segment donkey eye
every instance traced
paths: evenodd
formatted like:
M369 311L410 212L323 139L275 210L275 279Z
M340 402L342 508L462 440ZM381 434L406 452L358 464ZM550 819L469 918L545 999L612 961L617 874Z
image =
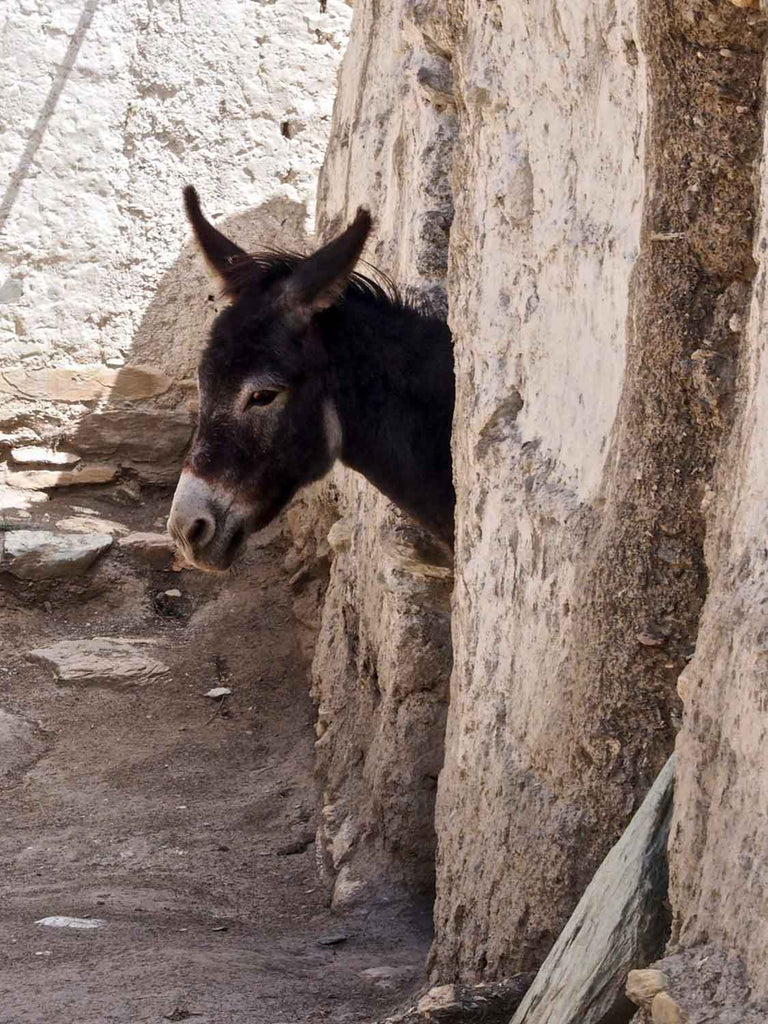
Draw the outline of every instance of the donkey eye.
M279 392L275 390L268 390L264 389L253 392L250 397L248 403L248 407L254 406L263 407L270 405L277 397Z

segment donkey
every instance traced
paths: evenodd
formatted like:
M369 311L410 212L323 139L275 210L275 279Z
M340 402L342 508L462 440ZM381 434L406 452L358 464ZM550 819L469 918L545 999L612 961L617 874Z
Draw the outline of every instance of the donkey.
M337 459L366 477L380 491L442 541L452 546L454 502L450 442L454 397L452 340L448 326L413 301L403 298L382 274L379 282L354 271L371 228L371 215L362 207L345 231L308 257L274 250L248 254L216 229L203 215L196 191L190 185L184 192L186 211L200 247L233 302L216 318L198 367L200 402L198 425L176 489L168 528L182 554L200 570L226 571L241 551L247 535L268 525L302 487L325 476Z

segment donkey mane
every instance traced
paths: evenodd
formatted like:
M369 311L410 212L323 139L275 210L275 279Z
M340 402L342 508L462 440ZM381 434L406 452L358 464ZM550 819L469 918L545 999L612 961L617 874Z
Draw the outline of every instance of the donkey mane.
M352 298L370 305L385 305L394 311L411 311L427 317L437 317L437 311L429 297L412 288L399 289L387 274L368 262L360 260L372 276L367 276L357 271L350 274L344 291L336 306ZM225 292L236 293L253 285L255 276L260 288L267 289L290 276L306 256L290 250L266 247L255 252L231 258Z

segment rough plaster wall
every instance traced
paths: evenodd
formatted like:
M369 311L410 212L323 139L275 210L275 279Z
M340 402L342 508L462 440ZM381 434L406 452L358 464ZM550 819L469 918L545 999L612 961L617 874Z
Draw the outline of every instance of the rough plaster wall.
M434 881L434 794L441 761L447 682L450 669L449 570L434 563L435 554L422 536L358 475L339 469L310 506L309 517L293 513L305 549L312 550L321 520L324 533L333 518L343 518L335 529L329 587L313 668L313 687L318 706L317 768L323 795L323 820L317 849L332 885L335 905L349 907L432 896ZM366 255L401 284L412 286L444 306L443 285L452 208L448 180L456 117L450 101L450 67L432 27L429 8L396 0L357 4L334 113L332 138L318 187L318 228L327 237L346 222L360 202L369 205L375 218L375 237Z
M738 332L752 272L753 165L758 153L755 107L762 41L748 14L728 4L647 0L638 9L629 2L553 10L517 5L466 6L466 29L453 56L460 120L449 297L457 356L458 397L454 441L458 501L453 680L437 815L439 842L434 970L438 976L493 975L535 966L547 951L581 892L671 749L679 708L674 684L694 646L705 585L702 508L723 428L728 426Z
M678 739L677 792L670 847L671 890L674 912L673 941L684 948L708 941L725 951L737 950L747 965L753 997L768 997L768 833L765 822L768 803L768 624L765 611L768 562L765 543L768 505L768 373L766 366L768 299L765 255L768 250L768 198L764 147L760 191L760 212L754 250L757 269L737 384L738 408L735 428L719 465L714 498L709 509L706 553L711 580L695 655L678 683L684 706L683 728Z
M642 212L646 66L638 56L635 5L609 3L562 9L496 4L465 8L466 26L454 54L461 129L455 174L456 216L452 232L450 301L458 388L454 445L458 505L454 641L455 664L438 811L439 852L434 969L438 976L496 974L535 966L544 956L607 846L664 759L665 714L657 715L662 742L651 736L626 756L622 722L609 705L619 696L608 664L590 679L580 679L573 665L574 650L585 642L589 573L594 570L611 493L610 475L627 357L630 283L639 253ZM583 792L588 776L599 777L603 795L592 800ZM613 667L624 669L622 650L605 645ZM574 713L581 701L589 704L587 715Z
M759 394L748 399L717 479L712 474L732 421L742 332L755 266L752 255L764 32L758 12L715 0L572 5L381 3L359 3L321 188L321 224L335 229L359 201L370 201L381 218L374 257L400 280L428 284L419 268L434 242L418 231L420 204L436 179L448 205L447 179L401 140L426 140L444 109L458 125L451 182L456 215L451 230L447 294L458 362L454 450L458 502L451 697L436 817L439 842L432 970L436 979L491 977L539 965L604 854L615 841L672 748L681 710L675 682L694 650L709 571L713 581L697 653L684 679L687 718L680 745L679 835L673 848L677 930L683 944L712 936L735 947L764 981L762 818L753 803L764 791L760 757L763 624L746 609L759 606L761 511ZM393 521L390 509L358 479L341 473L321 496L328 520L342 514L314 677L320 712L319 768L326 790L325 853L341 899L371 896L371 881L430 877L413 844L406 859L392 840L429 806L407 770L421 749L437 760L440 717L408 734L392 729L399 679L409 681L414 648L397 635L406 621L425 622L383 586ZM755 305L750 356L736 396L758 386L760 324ZM408 74L425 52L438 63L415 77L433 99L429 109ZM704 563L705 510L714 493L723 493L709 521L708 566ZM745 855L729 862L734 814ZM746 912L757 937L753 950L737 932ZM730 593L736 576L750 579L735 601ZM437 246L436 281L442 274L445 247ZM434 681L425 691L444 700Z
M152 478L171 478L190 429L190 389L197 351L216 306L215 289L189 243L179 191L186 182L198 184L207 208L245 245L281 242L301 246L328 131L336 76L351 13L343 0L293 0L289 2L230 0L212 6L201 1L9 0L3 7L0 85L3 146L0 155L0 367L13 369L0 377L0 429L5 443L62 440L90 459L114 456ZM143 432L148 442L168 429L176 440L155 452L152 468L138 465L121 443ZM150 394L137 395L129 368L134 363L155 368ZM96 422L82 419L106 406L121 406L124 419ZM72 395L72 383L99 376L101 381ZM150 403L139 420L129 418L137 402ZM51 367L62 370L58 381L38 371ZM104 378L104 365L116 371Z

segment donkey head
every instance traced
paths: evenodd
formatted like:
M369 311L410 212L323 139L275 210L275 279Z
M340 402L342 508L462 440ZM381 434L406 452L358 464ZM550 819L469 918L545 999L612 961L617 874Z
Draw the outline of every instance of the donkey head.
M306 259L277 253L250 256L212 226L202 214L195 189L185 189L186 210L203 253L234 301L216 319L198 367L200 406L197 429L175 493L169 521L169 531L189 561L204 570L224 570L230 566L250 533L265 526L282 510L299 488L321 477L329 470L341 448L341 429L329 384L329 363L316 318L342 296L372 225L369 213L361 208L352 224L341 235Z

